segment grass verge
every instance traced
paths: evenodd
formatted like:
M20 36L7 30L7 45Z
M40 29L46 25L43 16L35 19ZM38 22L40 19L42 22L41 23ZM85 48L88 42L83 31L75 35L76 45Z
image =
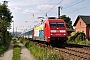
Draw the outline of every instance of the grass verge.
M21 47L20 47L16 41L15 39L13 42L14 43L13 54L12 60L20 60Z
M73 41L69 41L68 44L76 44L83 45L90 46L90 41L75 41L77 42Z
M6 44L1 46L0 47L0 57L3 53L4 55L4 52L8 49L9 45L10 44Z
M47 48L40 47L36 45L31 42L26 41L28 40L20 39L23 44L24 42L24 44L28 49L31 53L32 55L33 53L33 57L34 56L36 60L62 60L64 59L60 58L60 55L59 55L51 50L50 50Z
M7 44L0 45L0 57L3 53L4 55L4 53L8 48L10 44L11 40L10 40L5 43Z

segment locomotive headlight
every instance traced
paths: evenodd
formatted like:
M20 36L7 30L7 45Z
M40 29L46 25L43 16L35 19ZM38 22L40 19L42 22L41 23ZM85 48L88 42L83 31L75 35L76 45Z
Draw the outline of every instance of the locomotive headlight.
M66 35L65 33L64 35Z
M66 32L66 30L60 30L60 32Z
M48 38L50 38L49 36Z
M51 32L56 32L56 30L51 30Z
M53 35L52 33L51 35Z

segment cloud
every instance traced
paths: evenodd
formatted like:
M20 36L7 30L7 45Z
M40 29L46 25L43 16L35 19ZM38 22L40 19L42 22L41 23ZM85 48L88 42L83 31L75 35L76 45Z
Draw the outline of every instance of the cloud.
M53 5L47 5L49 4L45 5L39 5L38 4L37 9L41 10L42 9L47 10L45 9L49 9L53 7Z
M22 9L18 7L16 7L13 9L20 10Z
M14 3L8 3L8 5L12 7L15 6L26 6L30 5L30 3L20 2L16 2Z
M36 10L25 9L23 12L24 13L28 13L29 15L29 13L33 14L40 13Z
M48 1L44 0L24 0L20 1L9 1L8 5L9 3L9 6L24 6L33 5L46 4L45 2L49 1L47 0Z

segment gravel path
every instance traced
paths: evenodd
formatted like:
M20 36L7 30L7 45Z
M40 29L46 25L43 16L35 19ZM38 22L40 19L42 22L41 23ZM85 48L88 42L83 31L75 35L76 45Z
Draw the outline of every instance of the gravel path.
M35 60L33 56L32 56L30 52L23 44L18 41L17 41L21 47L22 48L21 53L21 60Z
M22 48L21 53L21 57L20 55L21 59L22 60L36 60L34 58L30 53L30 52L23 44L18 41L17 41L21 47ZM13 54L13 42L12 40L8 49L0 58L0 60L12 60Z
M12 40L8 49L0 58L0 60L12 60L13 54L13 42Z

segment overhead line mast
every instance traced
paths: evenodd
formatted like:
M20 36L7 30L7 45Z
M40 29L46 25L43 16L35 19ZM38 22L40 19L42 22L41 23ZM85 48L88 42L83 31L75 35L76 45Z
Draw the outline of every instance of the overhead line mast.
M60 11L62 8L60 5L58 8L58 19L60 19L60 13L61 15Z

